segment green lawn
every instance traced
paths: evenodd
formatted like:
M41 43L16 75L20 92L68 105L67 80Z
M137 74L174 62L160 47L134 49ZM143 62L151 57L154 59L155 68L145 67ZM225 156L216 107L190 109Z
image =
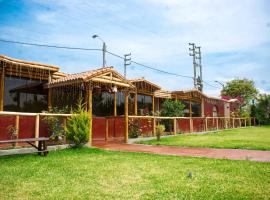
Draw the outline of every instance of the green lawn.
M5 157L0 158L0 200L11 199L194 199L270 199L270 163L262 163L247 161L235 161L220 159L194 158L171 156L163 156L151 154L116 152L94 149L84 148L80 150L75 150L69 149L56 152L51 152L47 157L43 157L35 155L15 156ZM192 172L192 177L188 176L188 172Z
M142 144L159 145L177 146L196 147L202 147L221 148L244 149L270 150L270 126L263 126L261 127L256 127L244 128L240 129L228 130L217 132L205 134L190 134L175 136L176 137L163 138L159 141L155 140L137 142Z

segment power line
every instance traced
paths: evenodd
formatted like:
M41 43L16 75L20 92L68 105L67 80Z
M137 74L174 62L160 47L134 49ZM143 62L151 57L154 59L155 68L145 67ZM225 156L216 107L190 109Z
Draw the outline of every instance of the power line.
M193 79L193 77L179 74L174 73L170 72L169 72L162 70L152 67L146 65L138 62L136 61L131 60L131 63L147 68L152 70L157 71L161 73L172 75L180 77L188 78ZM108 53L114 56L119 58L123 59L125 58L121 56L116 54L109 51L105 51Z
M2 39L0 39L0 42L3 42L17 44L28 45L32 46L45 47L52 48L65 49L74 50L78 50L91 51L89 50L98 51L103 51L100 49L88 48L74 47L62 46L52 45L42 44L32 43L24 42L14 41Z
M50 45L44 44L32 43L16 41L9 40L3 39L0 38L0 42L10 43L17 44L35 46L39 47L54 48L63 49L74 50L93 51L102 51L102 49L89 48L75 47L64 46ZM148 69L162 73L175 76L180 77L186 78L193 79L193 77L179 74L166 71L156 68L140 63L136 61L131 60L130 62L139 66L141 66ZM125 59L124 57L112 52L106 50L106 52L113 56L117 57L124 60ZM211 87L218 88L218 87L212 85L204 81L202 82L206 83L206 84Z

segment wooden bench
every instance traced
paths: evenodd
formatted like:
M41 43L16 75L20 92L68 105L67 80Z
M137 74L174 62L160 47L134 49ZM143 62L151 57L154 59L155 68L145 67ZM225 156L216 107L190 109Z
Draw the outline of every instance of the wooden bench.
M37 149L37 151L32 153L38 153L38 155L42 155L42 153L45 157L50 152L47 149L47 141L50 139L45 137L41 137L39 138L32 138L18 139L6 140L0 141L0 144L17 143L27 143L29 144L36 149ZM35 145L35 142L38 142L38 146Z

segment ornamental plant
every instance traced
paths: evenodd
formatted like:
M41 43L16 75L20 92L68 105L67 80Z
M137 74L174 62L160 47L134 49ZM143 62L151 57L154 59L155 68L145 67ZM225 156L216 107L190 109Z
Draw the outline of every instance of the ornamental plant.
M78 105L77 103L77 108L73 113L68 119L67 121L66 134L68 140L72 143L75 148L81 147L89 141L90 124L90 120L89 115L85 108L84 104L82 104L82 100L79 100Z
M157 141L160 141L160 138L162 134L165 130L165 126L161 124L160 124L156 126L156 133Z

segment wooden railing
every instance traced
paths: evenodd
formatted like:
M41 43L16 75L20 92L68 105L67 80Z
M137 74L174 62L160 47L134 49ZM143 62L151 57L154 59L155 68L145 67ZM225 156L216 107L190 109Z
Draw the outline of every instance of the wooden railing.
M18 138L19 136L20 130L19 132L20 117L24 116L31 117L35 117L35 138L39 138L40 134L39 135L40 123L40 116L48 116L63 117L63 125L65 128L66 124L67 117L71 116L71 114L63 114L45 113L31 113L15 112L11 112L1 111L0 114L0 116L12 116L16 117L15 124L15 128L17 132L16 134Z
M245 127L250 126L254 126L256 125L255 118L242 118L220 117L191 117L193 118L187 117L171 117L151 116L129 116L130 121L131 120L133 119L146 120L146 119L151 120L152 124L151 128L152 130L152 136L154 136L156 132L156 126L157 122L162 123L161 121L165 119L170 120L172 120L173 126L173 130L172 134L176 135L177 133L181 133L181 127L178 126L180 122L185 120L186 126L187 124L189 128L188 132L190 133L199 132L205 132L222 130L229 129ZM193 124L197 121L199 121L200 126Z

